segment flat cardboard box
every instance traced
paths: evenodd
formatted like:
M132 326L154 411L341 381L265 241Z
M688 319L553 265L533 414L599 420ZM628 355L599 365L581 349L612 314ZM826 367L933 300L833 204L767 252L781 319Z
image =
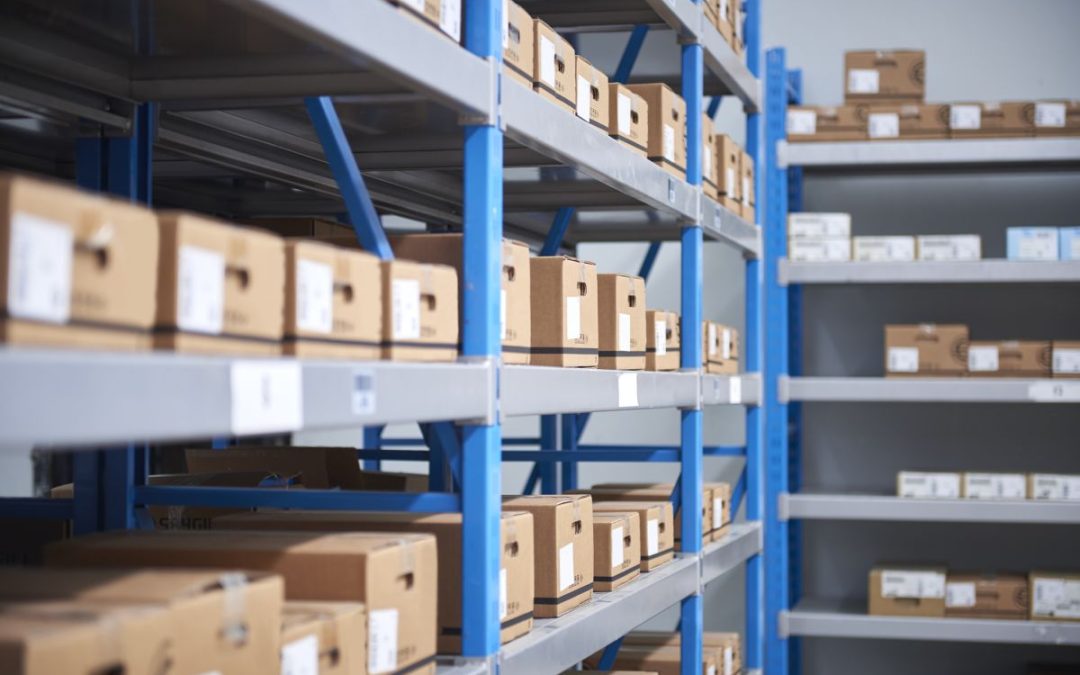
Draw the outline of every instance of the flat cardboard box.
M593 501L594 512L637 512L639 519L639 539L641 546L641 572L649 572L674 559L674 536L675 532L673 512L670 501L597 501ZM605 498L610 495L600 497Z
M960 324L885 325L885 377L912 375L919 376L959 376L967 373L967 351L970 340L968 326Z
M866 140L868 133L866 117L861 114L864 109L854 105L843 105L839 106L789 106L786 119L787 138L789 142L830 142Z
M1080 501L1080 475L1037 473L1028 474L1028 490L1029 498L1035 500Z
M846 213L799 212L788 214L788 239L851 238L851 215Z
M677 646L624 645L619 649L612 667L623 670L656 672L660 675L681 675L681 648ZM714 650L704 650L702 661L702 673L720 673ZM599 664L601 652L588 657L584 662L586 666L594 668Z
M381 262L383 299L382 340L383 358L393 361L454 361L458 354L458 275L451 266L432 265L394 259Z
M673 371L678 369L680 365L681 338L679 317L678 313L659 310L646 310L646 356L645 371Z
M503 363L512 364L528 364L531 338L531 292L530 253L527 245L519 241L504 238L502 242L501 263L500 315ZM390 242L396 255L403 259L453 267L458 276L459 283L462 289L465 283L463 261L463 235L456 233L416 234L392 236Z
M1029 596L1031 600L1030 620L1080 621L1080 573L1063 573L1040 571L1032 571L1030 575L1030 585Z
M742 200L741 169L740 162L742 150L734 140L725 134L718 134L716 138L715 153L716 151L717 185L718 194L741 204Z
M645 101L649 110L648 157L670 173L685 180L686 158L686 106L684 100L665 84L661 83L633 84L628 86L630 90L640 95Z
M848 237L824 237L814 238L788 239L788 257L791 261L804 262L839 262L850 261L852 257L852 240Z
M266 230L279 236L287 238L301 238L350 237L355 240L356 234L350 225L323 218L256 218L244 221L241 224Z
M949 137L949 106L945 104L908 103L904 104L882 105L867 104L865 110L857 109L858 114L863 115L867 123L867 135L870 140L914 140L945 139Z
M0 294L0 341L11 344L125 350L146 350L151 344L150 328L153 324L159 233L155 215L151 210L115 199L100 197L56 183L9 173L0 175L0 287L7 290Z
M579 55L576 58L576 100L575 110L578 117L602 130L607 131L610 119L610 90L608 78L603 72L593 66L587 59Z
M368 672L377 674L411 667L413 672L434 673L437 583L435 538L429 535L411 534L271 532L232 531L186 532L130 531L90 535L54 544L46 549L46 563L55 566L105 567L114 566L207 567L263 570L278 573L284 579L287 599L363 602L368 608ZM280 629L280 614L273 617L275 637Z
M650 112L646 100L623 84L609 82L609 115L608 134L622 143L641 156L647 156L648 152L650 123L649 122Z
M1060 237L1059 228L1053 227L1009 227L1006 231L1006 258L1010 260L1027 261L1055 261L1059 259Z
M564 256L531 258L531 335L532 341L530 363L534 365L573 367L596 367L598 363L599 333L598 312L598 280L595 263Z
M439 633L438 653L459 654L461 650L462 614L462 517L460 513L419 514L384 512L306 511L261 511L223 517L214 522L218 529L245 530L352 532L396 532L427 533L435 536L438 552L439 599L438 604ZM505 643L530 631L532 626L534 581L533 520L531 514L523 512L504 512L501 517L500 536L501 545L500 572L500 602L501 642Z
M917 258L921 261L968 261L981 259L981 237L977 235L918 235L917 240Z
M1080 341L1073 341L1053 340L1052 344L1052 378L1080 378Z
M732 632L717 632L705 631L702 635L703 650L716 652L716 656L720 665L716 671L716 675L737 675L742 669L740 641L740 634ZM634 631L626 636L623 640L623 644L629 646L654 646L675 647L681 645L681 633L677 631L672 632L654 631Z
M962 474L958 472L939 472L899 471L897 477L897 495L902 498L929 499L957 499L963 497L962 482Z
M1033 123L1036 136L1080 136L1080 101L1073 101L1059 100L1057 101L1039 101L1034 104L1033 115Z
M1034 102L994 102L954 103L950 105L950 138L1034 137Z
M1028 580L1027 576L1016 574L973 573L951 572L947 575L945 609L945 617L954 617L1023 620L1027 618L1030 610Z
M1041 378L1049 377L1051 373L1051 343L1047 341L970 341L968 349L968 370L970 375L977 377L1008 377Z
M534 19L534 50L533 89L543 97L559 105L573 113L576 107L576 68L575 51L572 45L541 19Z
M646 352L646 299L644 278L618 274L598 274L599 297L598 304L599 350L599 369L641 370L645 368Z
M594 501L631 501L666 502L670 500L675 487L674 483L612 483L595 483L588 492L593 495ZM704 487L702 495L702 511L701 526L703 543L711 540L711 532L713 527L712 498L712 488ZM673 518L673 540L676 551L681 550L681 511Z
M370 254L311 241L291 240L285 244L286 269L285 322L283 348L284 354L309 358L378 359L381 353L380 344L382 329L382 283L379 259Z
M641 566L640 522L637 512L595 513L593 517L594 564L594 592L610 592L635 579L640 574Z
M535 53L535 34L532 17L522 7L512 0L506 0L505 8L508 14L504 17L503 52L503 72L527 87L532 88Z
M911 262L915 261L916 241L914 236L857 236L852 238L853 260L867 262Z
M869 575L869 607L868 611L869 615L945 617L946 568L938 566L910 565L889 565L873 567Z
M362 603L342 602L313 602L291 601L284 604L281 631L281 669L283 674L354 675L365 675L367 666L365 648L367 629L365 607Z
M720 170L716 150L717 136L714 119L707 114L702 113L702 152L701 156L702 166L702 187L706 195L716 201L719 197L719 174Z
M743 150L740 155L740 160L739 165L742 184L740 188L741 199L744 207L756 205L755 190L755 170L753 158Z
M551 495L547 496L507 496L503 498L503 511L524 511L532 514L534 538L534 613L537 618L550 618L562 615L592 598L594 579L593 527L592 522L593 506L592 499L586 495Z
M921 50L865 50L846 52L844 60L845 80L845 102L850 103L862 101L921 102L925 99L925 52Z
M1026 475L1022 473L1003 473L965 472L963 476L962 493L965 499L996 500L1024 500L1028 498L1028 483Z
M268 356L280 354L284 327L285 275L284 241L279 237L254 228L238 227L185 212L168 211L159 213L161 240L154 347L185 353Z

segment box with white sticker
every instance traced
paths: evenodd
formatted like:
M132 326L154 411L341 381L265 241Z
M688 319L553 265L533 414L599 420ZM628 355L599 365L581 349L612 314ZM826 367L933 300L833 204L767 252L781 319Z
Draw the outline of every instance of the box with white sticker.
M579 55L576 58L576 113L579 118L603 130L607 131L610 114L609 109L610 88L608 79L604 73L592 65L587 59Z
M609 83L609 109L608 134L641 156L647 156L649 140L649 120L650 112L645 99L622 84Z
M730 633L705 631L702 635L702 650L716 660L715 675L738 675L741 671L741 660L740 637L739 633ZM651 647L672 648L681 646L681 635L679 631L670 632L654 631L634 631L623 639L622 646L634 649L641 647Z
M802 262L846 262L851 260L852 250L852 239L845 237L830 237L826 238L815 238L791 239L788 243L788 257L791 261Z
M914 236L857 236L852 239L853 252L852 259L856 261L873 262L910 262L915 260L916 245Z
M844 52L845 87L844 101L848 103L861 102L922 102L925 96L925 52L921 50L862 50Z
M640 525L638 513L629 511L624 513L606 512L594 512L594 590L600 592L609 592L618 588L639 576L641 565Z
M527 87L532 87L535 52L534 42L535 36L532 17L519 5L511 0L504 1L503 31L502 37L503 47L503 73Z
M1039 101L1034 103L1034 131L1036 136L1080 136L1080 100L1059 100L1057 101Z
M917 258L921 261L969 261L981 259L981 237L977 235L919 235L917 239Z
M646 360L645 369L649 371L669 371L678 370L680 363L680 328L679 315L674 312L659 310L646 310Z
M531 346L530 363L534 365L572 367L596 367L598 363L599 329L598 277L594 263L564 256L530 258L531 289Z
M1052 349L1050 341L1024 341L1008 340L1006 341L970 341L968 349L968 370L970 375L978 377L1007 377L1040 378L1050 377L1051 371Z
M1059 229L1059 260L1080 261L1080 227L1063 227Z
M1080 621L1080 573L1066 573L1034 571L1029 575L1031 604L1030 619L1037 620Z
M1059 259L1059 240L1060 236L1058 228L1052 227L1008 227L1007 232L1007 256L1008 260L1025 261L1053 261Z
M994 500L1024 500L1028 496L1026 475L1022 473L1003 473L965 472L963 476L963 482L962 489L964 498L969 499Z
M659 501L635 499L624 495L626 489L594 488L588 492L593 497L593 508L596 513L625 512L635 512L639 519L639 537L641 572L649 572L671 561L674 557L674 514L669 500Z
M675 487L674 483L632 483L606 482L595 484L589 491L596 502L611 501L647 502L652 501L663 502L668 501ZM713 520L712 511L712 490L707 486L703 488L702 498L701 526L703 543L710 540ZM674 514L672 540L675 551L681 550L681 513ZM662 533L665 527L661 520L658 524L658 532Z
M1029 498L1035 500L1070 501L1080 501L1080 475L1068 474L1032 473L1028 475L1028 486Z
M458 278L454 268L444 265L424 264L402 260L381 261L382 273L382 358L397 361L454 361L458 353Z
M704 323L703 336L703 362L705 372L712 374L734 375L739 373L739 334L737 329L726 325L708 321Z
M401 8L406 14L419 20L426 25L443 30L441 18L442 14L442 2L439 0L388 0L388 2Z
M897 477L897 496L904 498L927 499L957 499L962 496L961 485L963 476L958 472L899 471Z
M684 99L665 84L658 83L628 85L629 89L643 98L649 110L648 157L670 173L685 180L686 158L686 105Z
M1070 341L1054 340L1051 344L1051 370L1053 378L1080 378L1080 341Z
M841 238L845 239L851 237L851 215L847 213L807 212L797 212L788 215L788 240L805 239L824 239Z
M599 295L598 304L599 338L599 369L641 370L645 368L646 356L646 306L645 283L641 277L616 274L598 274Z
M946 376L958 376L964 374L968 369L967 354L970 341L968 326L961 324L928 324L885 325L885 372L887 377L912 375L925 376L937 375Z
M705 488L711 490L711 515L712 519L710 537L711 541L720 541L728 534L732 516L731 509L732 487L729 483L721 482L705 482Z
M1028 588L1028 580L1026 576L1018 574L974 573L958 573L950 572L947 577L945 603L945 616L950 617L1026 620L1029 611Z
M533 89L542 97L559 105L571 113L576 112L576 96L577 92L576 73L576 55L573 46L546 23L539 19L534 19L534 52Z
M322 673L334 673L342 675L361 675L366 672L367 658L365 651L366 639L366 618L364 604L350 602L288 601L284 604L281 629L281 675L318 675Z
M868 593L869 599L868 614L873 615L943 617L945 613L946 581L946 571L944 567L917 565L886 565L873 568L870 573Z

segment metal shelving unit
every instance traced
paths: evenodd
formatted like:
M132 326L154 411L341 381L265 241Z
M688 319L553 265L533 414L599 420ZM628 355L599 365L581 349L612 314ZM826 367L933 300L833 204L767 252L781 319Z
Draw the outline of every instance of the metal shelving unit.
M777 159L780 167L797 167L819 171L880 169L895 170L923 169L929 170L984 169L1002 170L1022 166L1056 167L1073 169L1080 165L1080 139L1064 138L1019 138L1015 139L954 139L950 140L795 143L779 142Z
M1080 524L1080 501L937 499L914 499L880 495L805 493L785 494L780 495L781 518L807 520L930 522Z

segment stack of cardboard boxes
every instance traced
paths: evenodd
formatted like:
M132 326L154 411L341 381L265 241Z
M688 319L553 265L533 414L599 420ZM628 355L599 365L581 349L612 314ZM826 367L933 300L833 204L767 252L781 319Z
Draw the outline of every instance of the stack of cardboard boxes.
M897 477L897 495L902 498L923 499L969 499L992 500L1080 501L1080 475L1041 473L961 472L922 471L900 471Z
M715 27L724 41L730 45L735 53L744 62L746 54L745 48L744 29L745 14L740 0L704 0L701 4L707 21Z
M716 199L721 206L750 222L756 222L755 171L753 159L731 137L713 132L712 135L715 140L711 150L712 160L703 164L704 168L712 171L703 171L703 187L705 194ZM711 120L707 120L703 128L713 130L713 125Z

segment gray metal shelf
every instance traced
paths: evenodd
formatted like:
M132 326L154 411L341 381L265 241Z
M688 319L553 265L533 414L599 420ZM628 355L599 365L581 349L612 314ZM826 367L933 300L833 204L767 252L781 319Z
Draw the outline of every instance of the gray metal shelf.
M985 403L1080 403L1080 380L1058 379L962 378L893 378L871 377L787 377L781 376L779 394L782 401L835 402L954 402Z
M748 258L760 258L761 246L761 230L756 224L749 222L720 205L702 193L701 198L701 224L707 237L726 242L742 250Z
M983 168L996 168L1018 166L1063 167L1080 167L1080 138L1017 138L1013 139L968 139L946 140L826 142L778 143L777 158L780 166L800 166L807 169L830 168L927 168L940 167L952 169L960 167Z
M733 570L761 551L763 543L763 533L759 522L730 524L730 530L726 537L720 541L706 545L702 552L702 580L706 585Z
M819 599L804 599L792 610L780 612L780 633L784 636L917 640L957 642L979 642L1058 645L1080 645L1080 623L1015 620L870 616L866 614L865 603L842 602Z
M704 374L701 379L702 405L759 405L761 398L761 377L759 373L743 373L739 375L720 375Z
M878 495L805 493L793 494L780 494L780 519L804 519L870 521L1002 523L1080 524L1080 501L1011 500L1007 501L963 499L917 499Z
M532 366L504 366L501 375L502 396L500 401L502 413L511 416L656 408L688 408L696 406L698 398L699 377L696 373L627 371Z
M1000 260L988 260L963 262L800 262L780 259L778 275L780 284L961 284L1028 283L1080 283L1080 261L1057 261L1035 262Z

